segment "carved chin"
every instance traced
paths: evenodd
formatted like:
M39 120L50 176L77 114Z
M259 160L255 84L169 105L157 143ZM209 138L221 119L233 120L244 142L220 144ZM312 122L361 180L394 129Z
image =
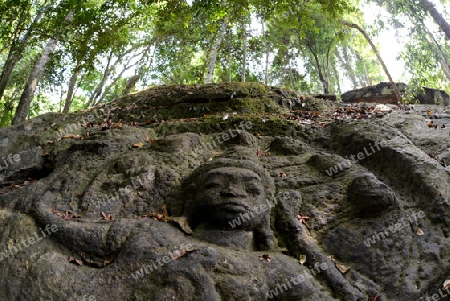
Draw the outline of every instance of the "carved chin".
M244 211L237 214L235 212L219 211L220 212L215 212L209 216L209 222L212 224L225 229L248 230L248 231L252 230L257 227L260 222L257 216L248 211Z

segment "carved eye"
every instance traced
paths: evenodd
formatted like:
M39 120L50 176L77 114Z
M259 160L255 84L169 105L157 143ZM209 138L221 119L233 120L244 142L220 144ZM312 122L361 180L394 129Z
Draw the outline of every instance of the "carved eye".
M255 194L261 194L262 192L262 190L258 185L252 184L246 186L246 190L248 193Z
M217 188L221 187L221 184L217 182L207 182L206 184L205 182L204 188L206 189L210 189Z

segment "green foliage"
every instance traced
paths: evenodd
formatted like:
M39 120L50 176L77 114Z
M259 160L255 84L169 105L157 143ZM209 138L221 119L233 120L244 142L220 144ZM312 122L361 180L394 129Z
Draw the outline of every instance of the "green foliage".
M354 86L374 84L383 79L378 61L363 37L340 24L341 18L364 25L358 0L279 0L275 1L255 0L194 0L190 1L96 0L79 1L71 0L45 1L5 0L0 2L0 71L3 71L8 55L16 55L18 60L8 81L4 95L0 100L0 127L9 124L29 74L48 39L57 35L60 40L46 67L30 110L30 117L46 111L60 111L64 106L71 78L75 78L71 110L78 110L99 102L109 101L129 91L128 83L139 89L155 84L195 84L204 82L223 23L228 25L217 51L213 80L217 82L240 81L245 62L245 81L264 81L266 56L269 60L268 71L269 84L282 86L302 92L320 92L325 90L338 94L344 81L352 80ZM400 30L410 29L411 40L401 58L408 62L406 68L412 77L410 85L417 88L422 85L449 89L449 81L442 73L438 48L450 59L450 47L443 42L442 35L426 27L424 20L429 16L418 0L390 1L372 0L387 9L391 15L390 21L381 18L368 30L373 37L389 25ZM65 22L68 13L73 11L73 21ZM412 20L411 24L404 23L405 18Z

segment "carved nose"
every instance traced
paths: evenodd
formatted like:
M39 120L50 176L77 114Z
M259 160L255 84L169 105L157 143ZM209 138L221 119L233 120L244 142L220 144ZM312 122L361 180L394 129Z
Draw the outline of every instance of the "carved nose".
M245 197L245 193L241 190L243 189L239 189L239 187L233 186L230 185L222 190L220 193L221 196L226 197Z

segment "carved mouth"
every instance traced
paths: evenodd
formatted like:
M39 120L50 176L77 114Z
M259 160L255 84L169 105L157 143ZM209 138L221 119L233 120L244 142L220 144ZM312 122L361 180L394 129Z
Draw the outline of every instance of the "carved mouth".
M226 202L228 203L223 203L218 206L219 210L226 213L233 214L245 213L246 212L249 210L247 206L243 204L235 202Z

